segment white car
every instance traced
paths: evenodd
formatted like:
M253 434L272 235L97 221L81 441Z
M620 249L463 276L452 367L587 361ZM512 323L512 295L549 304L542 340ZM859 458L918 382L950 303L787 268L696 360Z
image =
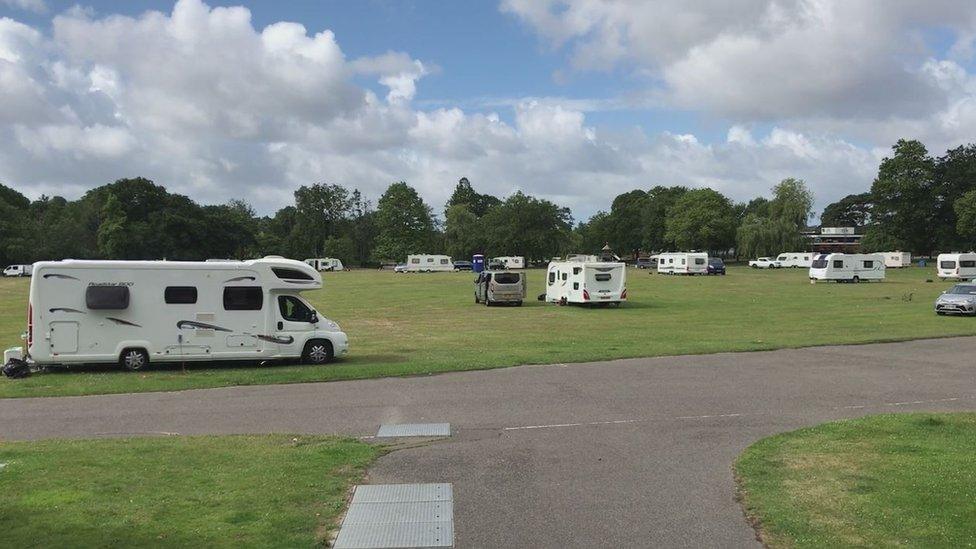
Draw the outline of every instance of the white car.
M782 268L782 263L775 259L768 257L761 257L754 260L750 260L748 264L750 267L755 268L769 269L770 268Z

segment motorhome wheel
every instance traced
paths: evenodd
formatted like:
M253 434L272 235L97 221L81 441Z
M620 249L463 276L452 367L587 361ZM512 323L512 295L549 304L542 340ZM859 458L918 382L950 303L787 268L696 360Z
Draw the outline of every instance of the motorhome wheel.
M149 354L143 349L125 349L120 356L120 362L123 367L131 371L138 371L146 369L149 364Z
M317 364L325 364L331 361L333 357L333 349L331 343L326 340L312 340L307 343L304 350L302 358L304 363Z

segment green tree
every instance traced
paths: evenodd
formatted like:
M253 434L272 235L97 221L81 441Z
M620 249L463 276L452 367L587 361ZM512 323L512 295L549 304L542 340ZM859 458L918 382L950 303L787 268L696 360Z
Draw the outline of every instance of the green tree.
M870 192L856 194L850 194L833 203L826 206L820 218L821 226L832 227L863 227L868 225L871 219L872 196Z
M959 249L971 249L976 241L976 190L971 190L963 195L954 202L954 211L957 221L957 233L966 244Z
M935 211L933 217L934 226L929 230L935 233L936 245L940 250L967 249L974 244L972 238L959 231L959 227L965 225L958 222L956 204L961 198L976 188L976 145L969 144L951 149L935 161L934 176L935 183L934 192Z
M498 198L487 194L481 194L474 190L470 182L466 177L462 177L457 184L453 193L445 206L445 216L447 210L456 205L465 205L475 216L479 218L485 215L489 209L501 203Z
M454 258L467 258L476 253L485 251L485 240L478 217L469 208L466 203L458 203L447 208L445 216L444 235L447 253Z
M877 227L875 231L889 236L898 249L908 250L918 255L930 253L934 249L937 237L933 227L937 225L935 218L936 207L934 193L934 172L935 164L923 144L917 141L901 139L893 147L894 155L882 160L877 177L872 185L871 191L874 201L872 209L872 221Z
M353 204L345 187L317 183L310 186L302 186L294 192L296 213L296 222L292 236L296 239L302 256L311 257L319 257L323 254L325 240L338 236L339 226L346 218Z
M733 247L736 227L735 211L730 200L719 192L707 188L689 190L680 197L669 210L666 225L665 238L675 243L678 248L686 250L702 250L723 252Z
M642 246L644 215L649 194L641 190L634 190L619 195L613 200L607 221L607 241L611 247L621 255L635 255Z
M740 256L752 257L777 254L786 251L793 251L805 248L808 244L800 231L805 228L812 210L813 196L802 180L787 178L772 188L773 198L768 202L766 216L759 211L747 214L736 231L736 253Z
M125 258L128 252L126 227L127 219L120 200L113 194L109 194L102 209L100 222L97 235L99 252L103 257L111 259Z
M537 261L550 258L566 250L571 241L573 220L568 209L560 207L549 201L532 197L518 191L499 205L489 210L483 218L483 226L487 228L488 240L486 244L492 254L505 255L520 255L525 257L527 261Z
M646 251L667 251L675 248L675 243L666 237L666 223L669 210L680 197L689 190L685 187L679 186L666 187L656 186L648 190L642 213L642 248Z
M0 184L0 264L22 263L34 259L30 242L30 236L34 223L28 211L30 200L14 189Z
M402 260L409 254L434 252L429 249L434 239L436 228L431 209L421 198L415 190L404 182L391 184L378 201L376 215L377 236L375 252L378 257L391 260Z
M606 243L610 242L611 226L610 213L603 211L595 213L586 223L580 223L574 231L575 240L574 244L577 251L589 254L596 254Z

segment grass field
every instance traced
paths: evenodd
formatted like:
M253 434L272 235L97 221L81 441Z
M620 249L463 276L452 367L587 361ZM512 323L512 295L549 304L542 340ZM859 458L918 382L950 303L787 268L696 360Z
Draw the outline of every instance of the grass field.
M976 543L976 413L958 414L913 414L877 416L828 424L766 438L747 449L734 466L747 514L754 520L767 547L973 547Z
M358 481L378 450L355 440L320 437L275 435L271 436L173 437L0 443L0 536L5 547L300 547L321 546L345 504L348 487Z
M521 364L576 362L617 358L751 350L976 334L976 319L935 316L932 307L935 297L952 283L926 280L934 277L934 269L889 270L886 282L857 284L809 283L805 269L760 271L734 266L725 277L671 277L629 269L628 302L620 308L593 309L555 306L534 300L543 290L544 271L528 271L530 298L523 307L486 307L473 304L472 275L463 273L395 274L388 271L356 271L325 274L325 288L306 294L324 316L337 321L350 337L350 355L339 363L320 367L287 365L257 367L194 365L185 372L175 365L136 374L102 367L36 375L24 380L0 379L0 397L46 396L172 390L218 386L350 379L501 367ZM0 280L0 346L15 346L25 326L27 279Z

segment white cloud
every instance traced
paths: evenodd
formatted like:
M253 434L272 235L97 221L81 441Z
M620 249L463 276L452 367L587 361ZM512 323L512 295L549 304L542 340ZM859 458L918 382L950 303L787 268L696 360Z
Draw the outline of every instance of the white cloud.
M76 196L89 187L140 174L206 203L243 197L265 214L291 202L296 186L323 181L359 188L375 199L392 181L406 180L437 208L447 199L457 179L465 175L481 190L503 196L520 189L571 207L579 219L607 207L615 194L658 184L709 185L741 201L764 193L781 178L792 176L807 178L822 202L867 188L877 168L878 152L851 144L829 128L836 120L776 123L771 131L758 132L747 122L731 127L724 143L710 144L687 132L650 135L638 128L610 131L587 122L586 110L617 107L621 102L564 101L559 98L522 99L498 105L515 113L512 123L493 112L469 112L454 106L422 110L412 101L424 77L439 69L433 64L394 50L375 57L347 59L333 33L282 21L257 30L247 8L211 8L197 0L180 0L171 13L149 12L137 17L99 16L77 9L55 16L50 33L0 18L0 180L37 197L40 193ZM654 18L644 23L664 28L662 35L634 47L636 30L624 28L611 32L611 19L602 18L603 3L588 3L571 13L540 12L554 41L612 38L611 46L585 54L579 45L580 66L606 59L621 62L652 54L680 68L698 42L688 37L705 36L707 44L743 26L741 12L775 17L759 2L735 9L714 5L715 13L676 12L673 29ZM962 136L976 121L969 74L946 60L934 60L917 72L952 99L939 125ZM356 83L369 77L388 90L384 98ZM618 6L612 22L625 17Z
M44 0L0 0L1 3L12 8L23 10L40 14L47 13L48 8Z

